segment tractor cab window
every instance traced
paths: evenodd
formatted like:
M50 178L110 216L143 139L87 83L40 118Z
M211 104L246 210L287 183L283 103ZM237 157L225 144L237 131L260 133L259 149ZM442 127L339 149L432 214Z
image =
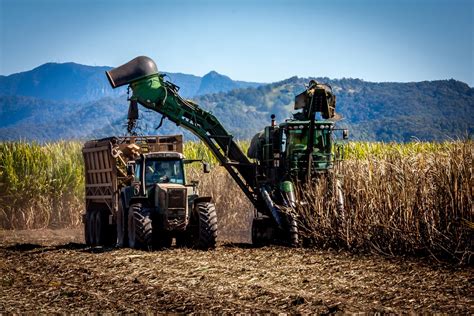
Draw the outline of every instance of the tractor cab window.
M136 163L135 167L134 176L134 181L140 181L141 175L141 163Z
M152 185L156 183L169 183L184 184L184 178L183 165L181 160L158 160L148 159L145 164L145 179L146 185Z

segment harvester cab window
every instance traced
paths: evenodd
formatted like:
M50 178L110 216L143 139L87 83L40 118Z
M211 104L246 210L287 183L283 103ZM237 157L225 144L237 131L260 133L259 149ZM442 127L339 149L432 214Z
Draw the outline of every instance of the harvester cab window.
M145 172L145 180L148 185L152 185L156 183L171 183L184 184L184 177L182 161L180 160L150 160L152 159L146 161Z
M290 131L289 129L287 139L288 137L287 144L288 154L291 155L296 152L302 152L306 151L308 142L308 129L295 129ZM326 143L325 138L323 131L319 130L315 130L314 145L313 152L325 152Z
M286 148L287 138L287 137L286 133L281 133L281 143L280 152L284 152Z
M315 132L314 145L314 149L318 151L324 151L325 143L326 143L324 139L323 132L319 130L316 130Z
M289 133L289 139L288 143L289 147L289 151L290 153L296 151L302 151L306 150L307 146L307 135L306 131L298 129L296 130L290 130Z

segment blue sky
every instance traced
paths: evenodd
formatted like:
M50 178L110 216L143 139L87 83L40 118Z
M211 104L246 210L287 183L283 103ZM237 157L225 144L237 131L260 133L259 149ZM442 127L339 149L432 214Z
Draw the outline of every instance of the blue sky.
M367 81L416 81L454 78L474 85L474 42L473 31L474 0L381 0L245 1L221 1L179 0L175 1L143 0L126 1L84 0L0 0L0 74L5 75L31 69L47 62L74 62L91 65L117 66L139 55L146 55L153 58L161 70L203 75L213 69L234 79L264 82L278 81L296 75L301 77L316 76L361 78Z

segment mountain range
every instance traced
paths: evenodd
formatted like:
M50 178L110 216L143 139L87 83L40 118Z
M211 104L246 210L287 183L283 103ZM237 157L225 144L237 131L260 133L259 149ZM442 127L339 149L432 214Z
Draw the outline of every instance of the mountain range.
M474 89L463 82L452 80L444 80L402 83L390 82L380 83L368 82L358 79L301 78L295 77L268 84L233 80L226 76L213 71L201 77L187 74L166 72L167 79L180 87L180 95L192 99L205 109L211 111L232 134L241 139L249 138L269 123L271 114L275 114L280 121L290 117L295 95L303 91L310 79L330 84L337 97L337 112L344 118L337 124L351 129L352 139L361 140L395 141L426 140L444 140L472 135L474 122ZM23 140L48 141L63 139L86 139L125 134L127 106L126 88L112 89L107 81L104 72L111 67L88 66L72 63L47 63L29 71L0 77L0 140ZM139 132L145 134L184 133L176 125L166 121L157 132L156 128L161 116L142 109L139 124ZM189 133L185 133L186 138L193 138Z

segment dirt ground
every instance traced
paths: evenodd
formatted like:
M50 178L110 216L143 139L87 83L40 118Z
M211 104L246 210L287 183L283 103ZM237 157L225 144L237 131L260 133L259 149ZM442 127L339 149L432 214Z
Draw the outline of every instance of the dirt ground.
M249 245L223 243L214 251L204 251L177 249L149 252L126 249L90 249L82 243L81 229L60 230L0 231L0 313L51 312L69 313L100 312L278 312L327 314L341 312L413 312L474 313L474 268L445 266L419 259L387 258L374 255L357 255L341 252L275 247L253 248Z

